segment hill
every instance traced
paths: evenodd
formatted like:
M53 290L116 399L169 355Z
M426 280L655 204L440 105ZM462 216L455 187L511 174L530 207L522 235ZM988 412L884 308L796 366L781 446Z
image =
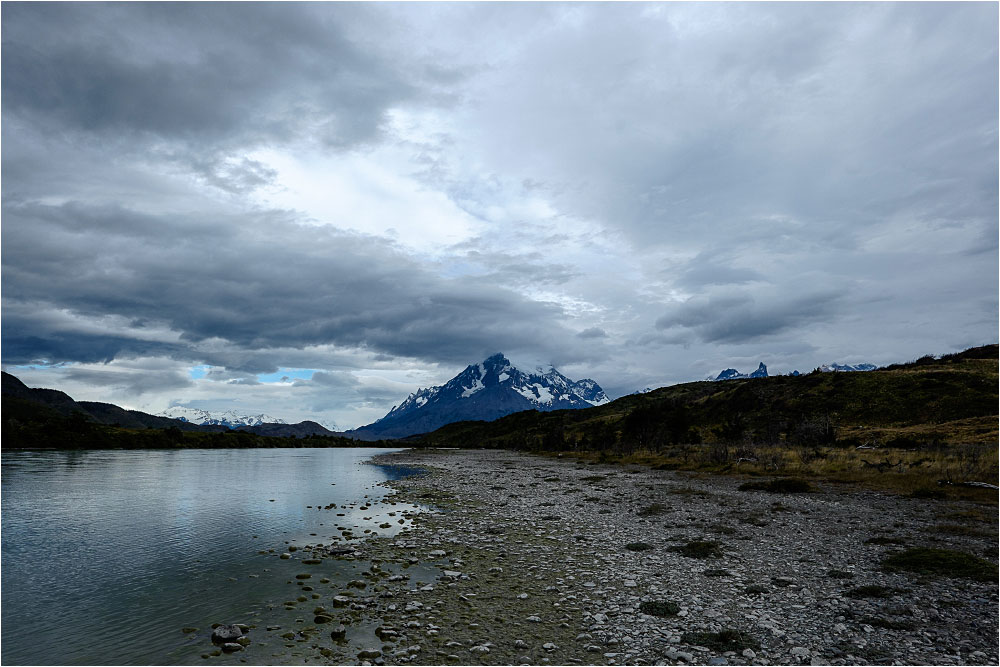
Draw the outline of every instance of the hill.
M3 445L9 448L101 449L108 448L189 448L307 446L358 446L356 441L342 437L314 422L307 421L296 424L260 424L232 430L223 425L201 425L124 408L108 403L76 401L62 391L28 387L15 376L3 371L0 385Z
M998 345L989 345L938 358L929 357L864 373L826 373L817 371L804 375L737 379L724 382L692 382L627 396L605 405L582 410L516 413L491 422L464 422L447 425L418 439L421 444L431 446L591 451L627 454L638 451L658 452L680 445L720 443L735 446L817 445L921 447L963 442L996 443L998 404Z

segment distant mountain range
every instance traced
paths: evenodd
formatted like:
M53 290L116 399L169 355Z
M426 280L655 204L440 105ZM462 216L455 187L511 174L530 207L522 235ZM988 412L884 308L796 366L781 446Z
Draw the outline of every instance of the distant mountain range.
M422 389L413 394L378 421L348 432L343 435L366 440L386 438L400 438L431 431L451 422L470 420L491 421L515 412L526 410L548 411L594 407L608 403L609 399L599 385L591 379L575 381L568 379L552 367L527 374L515 368L503 354L496 354L477 364L471 365L444 385Z
M285 420L263 414L248 416L233 411L219 412L212 412L195 408L175 406L161 412L157 415L195 424L206 425L219 425L234 429L243 426L258 426L262 424L288 424Z
M741 374L736 369L730 368L726 369L721 372L714 379L710 376L708 379L712 381L720 381L736 379L758 378L769 377L767 368L762 361L756 370L749 374ZM872 364L864 363L852 365L834 363L829 365L824 364L817 369L822 372L859 372L876 370L878 367ZM802 375L797 369L787 375L796 376Z
M714 381L718 381L734 379L768 377L768 373L765 365L762 361L759 365L757 370L749 374L740 374L736 369L730 368L723 370L718 376L714 378Z
M834 364L820 366L819 370L823 372L860 372L876 370L878 366L867 363L852 365L833 363Z
M162 415L154 415L134 410L128 410L112 404L86 401L76 401L62 391L40 388L29 388L15 376L2 371L2 379L3 411L5 415L28 414L36 416L53 415L69 417L75 414L81 415L86 421L129 429L162 429L175 428L185 431L223 432L234 429L261 435L278 437L316 435L332 436L340 435L315 422L307 421L296 424L287 424L280 420L276 423L244 423L231 427L223 423L201 423L188 419L174 418ZM252 421L258 418L243 418Z

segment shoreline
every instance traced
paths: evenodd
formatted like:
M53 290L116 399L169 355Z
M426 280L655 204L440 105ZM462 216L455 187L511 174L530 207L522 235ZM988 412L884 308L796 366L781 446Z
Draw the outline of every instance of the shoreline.
M427 474L384 483L396 491L391 500L427 506L432 510L413 514L414 528L392 538L376 536L358 544L359 558L388 573L352 613L357 624L377 625L377 641L352 644L347 653L378 664L997 664L997 582L881 571L881 561L893 551L920 546L961 551L994 560L997 550L996 521L996 509L964 501L926 501L823 485L814 493L779 495L738 489L739 480L630 466L600 465L493 450L407 450L373 457L372 463L425 468ZM438 573L435 580L415 585L407 571L412 566Z

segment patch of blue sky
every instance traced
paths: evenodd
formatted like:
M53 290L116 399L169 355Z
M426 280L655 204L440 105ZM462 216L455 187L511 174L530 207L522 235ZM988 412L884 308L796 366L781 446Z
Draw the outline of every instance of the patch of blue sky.
M207 374L211 367L210 365L201 365L193 367L189 370L189 377L192 379L200 379L204 378Z
M42 359L41 361L35 363L9 366L9 370L43 370L55 368L63 368L74 365L73 362L61 362L51 363Z
M311 379L316 369L279 368L277 372L266 374L257 374L258 381L264 383L274 383L298 379Z

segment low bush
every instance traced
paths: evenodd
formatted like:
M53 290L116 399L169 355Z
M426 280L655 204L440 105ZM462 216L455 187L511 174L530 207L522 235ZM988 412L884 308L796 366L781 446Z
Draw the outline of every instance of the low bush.
M700 559L721 557L723 554L718 542L711 541L692 541L682 545L675 545L668 548L668 551L675 552L687 557Z
M901 571L970 579L981 581L998 581L998 569L997 564L967 553L952 550L918 547L890 555L882 561L882 569L891 572Z
M880 585L864 585L844 591L843 596L856 599L871 598L886 598L890 597L898 591L892 588Z
M630 543L625 545L625 549L632 551L642 551L649 550L653 549L653 546L647 543L641 542L637 542L635 543Z
M681 639L683 643L695 646L701 646L721 652L726 651L742 651L749 648L758 649L760 644L748 635L737 630L725 629L719 632L696 632L684 633Z
M901 621L880 617L875 617L867 616L860 619L860 623L869 625L873 627L877 627L896 630L910 630L916 627L914 623L909 621Z
M827 572L827 576L831 578L842 579L852 579L854 576L854 574L850 572L833 569Z
M670 601L647 601L641 603L639 608L640 612L648 615L660 617L671 616L678 614L680 607L676 602Z
M637 515L642 517L655 516L665 513L667 509L665 505L658 503L654 503L641 509L637 513Z

